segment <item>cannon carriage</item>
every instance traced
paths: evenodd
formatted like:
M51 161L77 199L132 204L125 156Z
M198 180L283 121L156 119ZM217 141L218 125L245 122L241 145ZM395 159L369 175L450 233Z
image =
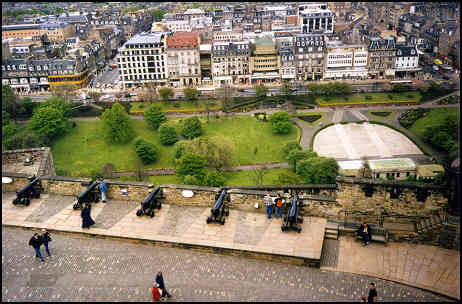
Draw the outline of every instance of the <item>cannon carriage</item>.
M287 211L287 215L283 217L283 223L281 227L281 229L283 232L288 230L292 230L296 231L300 233L301 232L301 228L300 224L303 223L303 219L301 216L299 217L300 212L302 208L302 203L299 199L297 192L294 196L291 206L289 207Z
M82 209L83 205L83 203L93 203L91 202L97 203L100 199L100 193L98 189L99 181L94 181L84 190L77 196L77 202L73 205L73 209L75 210Z
M33 176L28 180L31 182L21 189L16 191L16 193L17 197L11 202L15 205L21 205L29 206L30 204L30 200L33 198L39 198L41 193L43 190L40 179L41 178Z
M216 201L214 205L211 210L211 215L206 219L207 224L211 223L212 222L218 222L223 225L224 225L225 221L225 216L229 216L229 208L225 206L225 200L230 201L229 195L227 194L226 190L222 190L220 194L215 196Z
M163 197L163 193L161 190L160 186L157 186L148 196L141 201L141 208L137 210L136 214L137 216L148 215L152 217L154 217L154 209L161 209L161 200Z

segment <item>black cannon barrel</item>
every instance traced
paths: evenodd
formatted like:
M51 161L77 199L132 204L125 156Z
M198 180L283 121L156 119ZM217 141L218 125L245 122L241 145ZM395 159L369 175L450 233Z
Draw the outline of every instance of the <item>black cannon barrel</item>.
M24 194L31 188L36 184L37 184L40 179L41 178L37 177L24 187L21 189L16 191L16 192L18 195L22 195Z
M217 210L222 206L224 198L226 194L226 190L223 190L220 195L213 207L212 210Z
M147 197L143 199L142 203L146 203L152 200L160 191L160 186L157 186Z
M91 192L99 183L98 181L94 181L91 185L88 186L88 188L81 192L78 196L78 198L79 200L83 198Z
M298 195L295 195L293 201L289 214L290 217L292 217L296 216L297 205L298 201Z

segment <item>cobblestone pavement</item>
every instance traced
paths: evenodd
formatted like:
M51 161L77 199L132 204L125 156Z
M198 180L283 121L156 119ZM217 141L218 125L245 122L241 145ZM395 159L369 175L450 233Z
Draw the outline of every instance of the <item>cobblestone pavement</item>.
M29 230L3 227L2 232L2 301L151 301L151 286L156 272L162 269L168 290L173 296L170 301L359 301L361 296L366 295L369 282L375 282L378 290L378 301L408 302L449 301L449 299L415 288L371 277L323 270L318 269L236 257L205 253L183 249L162 247L107 239L96 239L80 235L52 234L53 240L50 246L52 256L43 263L34 257L34 253L27 243L33 232Z

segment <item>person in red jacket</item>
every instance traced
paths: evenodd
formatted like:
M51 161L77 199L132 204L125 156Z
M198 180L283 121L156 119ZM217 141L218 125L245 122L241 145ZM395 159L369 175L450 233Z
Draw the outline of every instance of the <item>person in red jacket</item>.
M152 290L153 302L160 301L161 299L161 295L158 288L159 286L159 284L155 283L153 283Z

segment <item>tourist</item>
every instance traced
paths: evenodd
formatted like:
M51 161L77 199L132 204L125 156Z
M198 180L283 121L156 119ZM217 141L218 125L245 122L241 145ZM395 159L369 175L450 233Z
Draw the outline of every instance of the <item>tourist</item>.
M159 284L159 288L162 289L162 298L165 298L165 296L170 297L172 297L171 296L166 289L164 282L163 276L161 271L160 270L156 276L156 283Z
M273 202L271 197L270 196L269 192L267 192L265 197L264 198L264 204L266 205L267 209L267 213L268 219L271 219L272 209Z
M48 244L48 243L52 241L50 234L46 229L42 229L41 241L42 243L45 247L47 253L50 258L51 256L49 249Z
M107 191L107 184L105 180L104 180L100 183L99 187L100 193L101 191L102 201L104 203L106 203L107 199L106 195Z
M41 238L40 238L38 233L34 233L33 237L30 239L29 244L31 246L34 248L36 254L37 255L35 256L40 258L43 263L44 261L40 251L40 247L42 242Z
M375 285L372 281L370 284L368 299L368 303L372 303L377 301L377 292L375 288Z
M275 201L275 216L278 217L282 217L282 199L280 195L279 193Z
M357 234L361 236L362 238L363 246L368 245L371 238L371 230L370 226L365 223L358 228Z
M95 224L94 220L91 217L90 212L90 208L89 204L85 203L84 202L83 208L81 212L82 222L82 228L90 228L90 226Z
M154 302L159 301L161 300L161 296L159 290L158 291L159 285L159 284L154 282L152 288L152 295L153 299L152 301Z

